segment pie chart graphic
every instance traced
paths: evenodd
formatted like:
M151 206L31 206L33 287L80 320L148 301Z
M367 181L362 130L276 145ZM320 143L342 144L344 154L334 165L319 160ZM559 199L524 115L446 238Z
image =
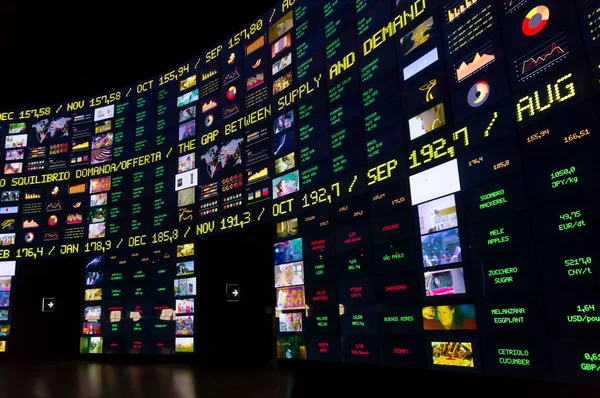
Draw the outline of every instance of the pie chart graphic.
M35 235L32 232L28 232L25 236L25 238L24 238L27 243L31 243L34 239Z
M534 36L541 32L544 29L548 22L550 17L550 11L548 7L541 5L532 9L526 16L524 20L522 25L522 29L523 33L527 36Z
M479 81L472 86L467 96L467 101L471 107L478 107L484 104L488 100L490 93L490 87L488 83L484 81Z
M48 222L49 226L53 227L57 225L58 221L58 217L54 215L53 215L49 217Z
M213 123L214 122L214 118L213 115L208 115L205 120L205 125L206 127L210 127Z
M232 86L228 89L227 94L227 98L230 100L234 99L237 93L237 88L234 86Z

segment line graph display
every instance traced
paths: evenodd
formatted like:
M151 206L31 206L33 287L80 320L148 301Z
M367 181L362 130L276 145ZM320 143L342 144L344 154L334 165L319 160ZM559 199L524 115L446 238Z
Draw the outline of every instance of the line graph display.
M453 65L454 75L457 83L459 83L466 79L470 76L490 65L495 61L496 57L493 42L491 41L486 43L470 54L457 62Z
M446 5L445 8L446 13L447 23L451 23L475 4L476 4L478 0L457 0Z
M522 83L528 80L566 59L570 52L567 38L564 32L542 44L526 54L516 59L513 63L513 69L517 82Z

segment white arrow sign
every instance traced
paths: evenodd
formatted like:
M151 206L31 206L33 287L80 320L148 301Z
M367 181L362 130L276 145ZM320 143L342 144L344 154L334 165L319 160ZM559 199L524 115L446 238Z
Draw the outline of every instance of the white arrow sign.
M54 312L54 309L53 309L55 305L54 302L54 298L43 298L42 301L42 312Z
M239 289L239 285L237 284L226 284L226 298L228 302L239 302L239 294L240 296Z

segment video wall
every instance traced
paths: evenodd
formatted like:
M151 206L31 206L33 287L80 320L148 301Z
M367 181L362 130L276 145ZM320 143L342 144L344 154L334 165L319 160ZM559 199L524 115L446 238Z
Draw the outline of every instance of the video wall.
M197 299L196 260L198 239L264 223L273 224L273 298L277 320L277 356L282 359L378 364L579 383L600 382L600 272L593 260L600 254L593 235L599 221L595 195L599 185L597 93L600 89L600 0L284 0L238 32L197 57L161 75L106 94L49 106L0 113L2 150L0 261L0 335L0 351L10 350L10 280L20 260L86 256L85 294L82 299L80 352L84 354L190 354L195 352L195 314Z

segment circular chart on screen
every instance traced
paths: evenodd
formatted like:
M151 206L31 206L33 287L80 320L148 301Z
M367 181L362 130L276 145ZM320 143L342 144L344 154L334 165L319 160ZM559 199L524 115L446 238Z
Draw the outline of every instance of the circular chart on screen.
M234 99L237 93L237 89L235 86L231 86L227 91L227 98L230 100Z
M58 217L54 215L53 215L49 217L48 221L48 225L52 227L57 225L58 221Z
M488 83L484 81L479 81L472 86L468 93L467 97L467 101L471 107L478 107L482 105L486 102L489 97L490 93L490 87Z
M522 29L523 33L527 36L532 36L536 35L542 31L548 23L550 15L550 11L548 7L541 5L532 9L526 16L523 22Z
M25 235L25 240L27 243L31 243L34 239L35 235L33 234L35 233L29 232Z

